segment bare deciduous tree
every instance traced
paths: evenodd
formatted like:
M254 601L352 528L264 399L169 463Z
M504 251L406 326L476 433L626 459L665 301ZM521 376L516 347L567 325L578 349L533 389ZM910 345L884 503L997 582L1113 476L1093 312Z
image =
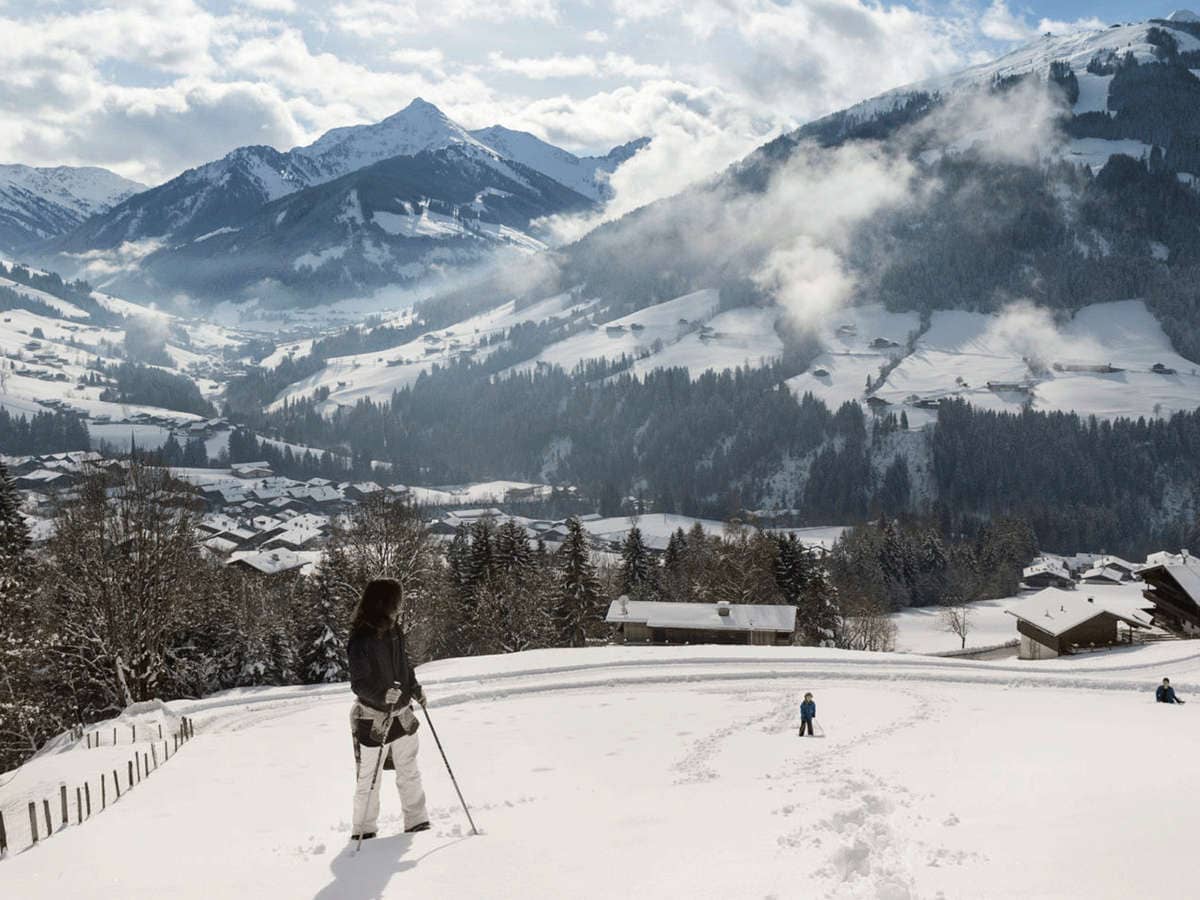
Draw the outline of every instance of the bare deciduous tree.
M99 470L86 473L75 500L62 504L55 518L55 532L47 547L46 592L58 633L57 650L65 675L75 681L77 691L115 710L157 696L167 670L169 640L180 622L185 597L203 583L204 561L197 549L193 514L188 507L189 495L177 489L165 472L135 463L117 477Z
M958 636L961 642L961 649L965 649L966 641L970 628L971 610L964 602L952 601L941 609L939 616L944 629Z

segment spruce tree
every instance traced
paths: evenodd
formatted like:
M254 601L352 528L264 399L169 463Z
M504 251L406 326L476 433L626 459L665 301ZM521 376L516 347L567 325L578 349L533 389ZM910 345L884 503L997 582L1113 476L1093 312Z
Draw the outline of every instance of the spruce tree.
M622 547L621 553L622 561L620 576L622 593L633 599L643 599L647 595L653 593L652 574L654 564L644 543L640 529L635 525L630 528Z
M347 642L345 604L341 602L332 582L331 574L323 566L318 572L308 592L308 604L301 658L303 680L307 683L332 683L346 680L348 676Z
M599 614L601 599L599 581L590 557L587 535L577 517L572 517L567 524L567 537L558 552L558 582L555 594L555 617L560 643L572 647L585 646L587 634Z

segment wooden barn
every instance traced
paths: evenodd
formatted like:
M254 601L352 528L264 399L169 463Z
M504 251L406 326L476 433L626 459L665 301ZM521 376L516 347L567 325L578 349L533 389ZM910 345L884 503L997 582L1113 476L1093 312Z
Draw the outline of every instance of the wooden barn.
M1032 660L1053 658L1084 650L1115 645L1122 642L1118 626L1123 622L1127 627L1127 634L1131 637L1133 629L1147 628L1151 623L1128 613L1107 608L1092 597L1080 592L1048 588L1030 597L1008 613L1016 618L1019 638L1019 658Z
M1146 586L1142 594L1149 602L1154 623L1174 632L1191 636L1200 635L1200 566L1184 563L1155 565L1141 570L1139 574Z
M796 624L796 608L785 605L732 604L727 602L711 603L684 603L653 601L635 601L621 596L610 605L606 619L624 643L789 645L793 642Z

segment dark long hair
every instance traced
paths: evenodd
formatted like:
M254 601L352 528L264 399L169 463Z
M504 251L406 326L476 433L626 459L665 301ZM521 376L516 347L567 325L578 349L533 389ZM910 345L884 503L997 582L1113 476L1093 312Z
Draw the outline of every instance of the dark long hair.
M402 588L398 580L387 578L373 580L367 584L353 614L351 625L351 633L364 629L370 630L378 634L382 634L389 630L393 623L402 598Z

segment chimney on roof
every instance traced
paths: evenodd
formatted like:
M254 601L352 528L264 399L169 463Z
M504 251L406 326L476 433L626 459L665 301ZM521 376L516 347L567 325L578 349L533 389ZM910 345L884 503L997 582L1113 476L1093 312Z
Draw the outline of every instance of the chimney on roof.
M1086 600L1090 603L1094 603L1094 598L1089 596Z
M719 601L717 605L717 611L719 616L729 616L730 612L730 605L728 601Z

